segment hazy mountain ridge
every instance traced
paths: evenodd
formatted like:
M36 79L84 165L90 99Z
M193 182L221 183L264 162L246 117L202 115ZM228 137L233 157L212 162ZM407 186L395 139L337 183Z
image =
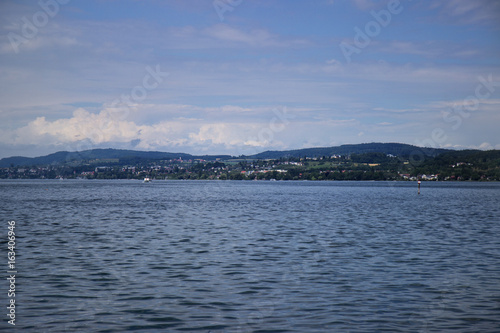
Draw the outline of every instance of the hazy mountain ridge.
M62 151L47 155L33 158L16 156L0 159L0 167L21 166L52 165L59 165L67 163L75 163L96 160L117 159L121 162L135 162L141 160L153 160L176 159L180 158L185 159L189 159L202 158L208 160L219 158L230 158L230 155L216 155L196 156L184 153L176 153L152 151L144 151L126 150L109 148L107 149L95 149L78 152L72 152Z
M118 159L120 163L130 162L131 163L148 160L183 159L200 159L211 160L220 159L224 160L233 157L229 155L205 155L201 156L184 153L177 153L153 151L144 151L128 150L108 148L109 149L95 149L78 152L74 152L62 151L47 155L33 158L18 156L4 158L0 160L0 167L21 166L52 165L59 165L69 163L77 163L95 160ZM416 156L428 156L433 157L445 152L449 152L453 150L437 148L423 148L407 144L395 143L366 143L362 144L348 144L339 146L308 148L292 150L278 151L267 151L253 155L247 156L240 156L249 159L278 159L284 157L316 157L338 155L345 155L369 153L374 152L388 154L405 158L409 158L412 154Z

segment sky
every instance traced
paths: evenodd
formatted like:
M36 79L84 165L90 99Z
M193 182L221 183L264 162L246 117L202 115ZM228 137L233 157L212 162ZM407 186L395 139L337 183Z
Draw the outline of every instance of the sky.
M373 142L399 142L420 146L459 149L500 149L500 1L494 0L351 0L78 0L19 1L1 0L0 8L0 158L11 156L40 156L59 151L79 151L96 148L112 148L205 154L249 155L267 150L283 150Z

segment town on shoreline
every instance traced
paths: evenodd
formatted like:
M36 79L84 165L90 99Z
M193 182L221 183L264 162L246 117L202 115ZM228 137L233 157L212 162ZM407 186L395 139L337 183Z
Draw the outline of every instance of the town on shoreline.
M256 159L244 157L206 160L202 158L138 159L101 158L66 162L57 164L22 166L11 165L0 169L0 179L142 179L147 178L161 180L313 180L403 180L454 181L500 181L500 151L487 151L468 154L448 153L417 160L395 156L390 154L373 152L368 153L311 157L282 157L274 159Z

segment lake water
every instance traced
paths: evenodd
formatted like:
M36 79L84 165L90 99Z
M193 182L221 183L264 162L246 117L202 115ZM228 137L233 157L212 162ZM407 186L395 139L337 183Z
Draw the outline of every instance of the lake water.
M16 297L16 329L28 332L123 332L130 331L177 332L500 332L500 183L449 183L423 182L420 196L415 182L278 182L232 181L154 181L148 184L137 181L38 180L34 181L0 180L1 233L6 240L8 220L16 220L17 254ZM14 331L7 323L7 280L0 284L3 315L0 330ZM5 244L1 252L6 268L7 252Z

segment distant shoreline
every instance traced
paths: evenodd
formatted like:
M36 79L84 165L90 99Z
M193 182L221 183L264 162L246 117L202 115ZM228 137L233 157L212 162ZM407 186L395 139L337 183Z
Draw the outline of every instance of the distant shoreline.
M5 181L46 181L51 182L74 181L89 181L93 182L102 181L131 181L143 183L144 179L122 179L102 178L98 179L72 178L55 179L39 178L2 178L0 182ZM274 183L275 181L265 179L255 180L244 180L226 179L224 180L216 179L153 179L148 183L163 182L161 183L170 182L245 182L249 183L251 182ZM300 179L298 180L278 180L275 182L333 182L340 182L344 183L349 182L354 182L358 183L365 182L376 182L380 183L385 182L414 183L418 182L415 180L316 180ZM500 183L498 180L422 180L423 183Z

